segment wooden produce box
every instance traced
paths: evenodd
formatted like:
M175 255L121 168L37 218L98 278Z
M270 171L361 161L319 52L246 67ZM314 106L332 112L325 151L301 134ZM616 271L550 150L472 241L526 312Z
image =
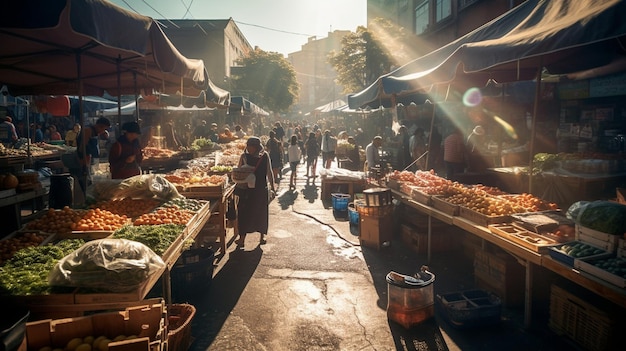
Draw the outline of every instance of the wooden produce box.
M546 253L549 247L560 244L556 240L537 234L510 224L490 224L488 227L492 233L496 234L506 239L514 242L532 251L540 253Z
M607 257L609 258L589 259L578 259L574 261L574 267L580 270L588 273L612 284L622 289L626 288L626 258L620 257ZM610 265L611 268L604 267L603 265ZM608 270L606 269L612 269L613 273Z
M95 338L102 336L112 340L121 335L127 336L137 336L132 339L108 343L108 350L113 351L141 350L150 351L161 351L161 345L166 338L164 317L166 312L164 302L154 303L154 300L149 300L149 303L127 308L121 311L114 312L98 313L88 316L58 319L54 320L50 319L28 322L26 326L26 338L28 350L38 350L47 346L64 349L70 340L77 338L84 338L88 336Z
M579 241L574 241L555 246L551 246L548 251L549 255L555 260L560 262L568 266L573 267L576 259L588 259L605 258L611 256L611 253L587 243ZM578 251L589 250L589 251L581 255L577 253L567 252L570 248L574 248Z
M411 198L415 201L422 204L429 206L432 205L431 195L426 193L421 188L417 187L413 187L411 194Z
M401 224L401 241L413 251L420 254L428 253L428 234L425 232L420 232L418 229L411 225ZM446 252L458 249L461 244L460 238L455 237L456 233L448 233L443 231L441 232L433 232L431 236L431 244L430 248L431 252Z
M379 251L383 246L391 244L393 236L392 228L393 224L393 215L379 216L381 217L375 216L360 215L359 218L360 221L359 232L360 245L376 248Z
M204 199L219 198L223 196L225 185L221 183L221 185L210 186L202 185L197 185L189 186L185 187L181 194L187 198L200 199Z
M524 288L525 284L524 279L524 269L512 256L505 253L494 253L483 251L476 251L474 262L474 274L477 287L493 293L500 297L504 306L509 307L522 305L524 302Z
M432 206L436 209L447 214L451 216L458 216L460 207L459 205L453 204L446 201L444 197L437 195L431 197L432 202Z
M512 220L510 216L488 216L472 210L463 206L459 206L459 216L469 220L476 224L486 227L491 224L502 223L508 223Z
M576 240L589 243L595 246L603 249L609 252L614 252L617 250L620 238L620 235L614 235L602 232L595 230L576 224Z

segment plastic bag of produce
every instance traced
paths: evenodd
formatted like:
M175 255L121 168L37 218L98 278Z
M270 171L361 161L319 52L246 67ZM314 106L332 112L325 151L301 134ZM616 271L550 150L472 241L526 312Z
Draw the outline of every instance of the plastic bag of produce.
M626 233L626 205L620 204L616 202L599 200L591 202L580 208L576 221L579 225L608 234L617 235L622 235Z
M111 180L94 183L93 190L91 194L95 201L99 201L114 200L126 198L141 199L151 199L155 198L164 202L181 196L175 185L168 181L164 176L156 174L145 174L135 176L122 180Z
M149 276L163 269L166 265L161 258L145 245L136 241L123 239L101 239L87 242L78 249L61 259L50 272L48 278L49 284L53 286L66 286L99 289L112 292L125 292L134 290L147 280Z

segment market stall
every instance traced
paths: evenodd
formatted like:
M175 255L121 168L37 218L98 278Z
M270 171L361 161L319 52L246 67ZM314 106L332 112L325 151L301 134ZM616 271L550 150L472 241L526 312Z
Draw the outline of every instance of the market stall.
M218 202L189 199L180 196L173 185L157 175L141 175L121 181L100 182L94 191L99 200L88 209L72 209L68 207L58 210L51 209L38 219L30 222L12 236L39 236L47 239L34 243L51 245L35 245L24 251L3 253L3 265L0 270L2 277L1 297L14 299L28 306L34 318L57 318L82 315L87 311L94 311L121 308L139 304L158 281L162 278L165 302L171 303L170 271L182 253L193 245L197 236L209 219ZM145 259L146 255L132 256L136 249L123 246L120 252L113 252L117 244L124 242L131 242L150 254L152 264L145 267L134 263L119 273L109 264L133 259ZM90 244L103 246L109 253L101 257L118 257L112 261L97 265L98 260L89 256L89 252L98 252L101 246L85 249ZM76 270L76 274L54 275L52 271L60 269ZM20 278L24 269L34 271L28 279ZM33 260L43 260L37 269L28 263ZM58 247L57 257L48 254L53 247ZM77 254L78 250L87 250L87 256ZM73 264L69 262L71 255L75 255ZM21 283L13 284L17 280Z
M434 233L431 229L433 219L459 228L482 242L479 247L484 248L487 242L509 254L505 257L500 257L480 249L474 252L474 270L477 283L501 295L504 302L516 300L515 292L524 292L519 298L523 301L526 326L530 326L534 286L537 280L536 273L540 266L590 291L621 308L626 308L626 294L623 273L613 273L585 268L585 263L593 259L611 259L622 263L626 252L619 248L626 244L622 235L610 235L587 229L578 222L566 218L556 205L529 194L516 194L506 193L497 188L478 185L464 185L448 181L429 172L395 172L389 176L387 186L392 189L393 197L406 206L428 216L427 230L428 242L427 256L430 261ZM568 255L559 250L586 246L585 253ZM516 285L515 280L519 265L514 262L522 263L523 281L517 280L522 285ZM586 236L589 231L593 237Z

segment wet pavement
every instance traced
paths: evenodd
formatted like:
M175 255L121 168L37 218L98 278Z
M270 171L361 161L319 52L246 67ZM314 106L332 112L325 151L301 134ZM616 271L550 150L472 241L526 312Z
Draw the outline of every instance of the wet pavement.
M380 250L359 245L358 229L351 226L345 214L336 214L331 204L320 200L321 179L306 179L304 165L300 165L296 189L289 189L288 172L283 178L278 195L270 204L270 228L266 243L262 244L258 233L247 235L244 248L238 248L230 228L227 237L227 253L218 257L213 280L208 290L195 290L190 286L183 297L174 302L189 302L198 309L192 323L192 350L274 350L278 351L331 350L561 350L574 348L547 328L545 314L535 313L542 321L529 329L523 329L523 309L503 309L501 323L467 330L455 329L442 318L441 311L436 310L435 317L409 329L389 320L386 311L388 301L386 275L391 271L410 275L418 271L425 263L436 276L434 287L435 293L466 290L474 287L473 263L458 250L433 254L429 263L424 254L418 254L405 246L396 232L390 246ZM444 230L458 230L452 226Z

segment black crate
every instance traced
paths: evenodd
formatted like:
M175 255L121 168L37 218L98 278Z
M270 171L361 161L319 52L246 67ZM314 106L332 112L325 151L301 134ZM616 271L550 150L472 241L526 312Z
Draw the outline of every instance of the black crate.
M214 251L209 248L195 248L184 251L170 272L171 280L172 297L176 301L186 301L194 298L202 294L206 294L211 284L214 270Z
M477 289L471 290L439 294L436 297L437 304L445 318L452 326L459 329L472 328L496 324L500 322L501 316L501 302L500 298L493 294L483 290Z

